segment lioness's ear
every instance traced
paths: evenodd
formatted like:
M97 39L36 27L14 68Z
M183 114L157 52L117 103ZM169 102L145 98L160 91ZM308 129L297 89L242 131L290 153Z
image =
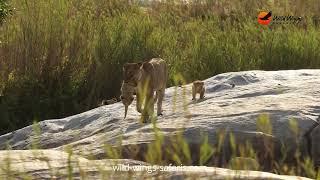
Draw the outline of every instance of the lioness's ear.
M144 62L142 65L142 69L148 72L152 72L153 68L153 65L152 64L148 62Z
M143 62L138 62L137 64L140 68L143 64Z

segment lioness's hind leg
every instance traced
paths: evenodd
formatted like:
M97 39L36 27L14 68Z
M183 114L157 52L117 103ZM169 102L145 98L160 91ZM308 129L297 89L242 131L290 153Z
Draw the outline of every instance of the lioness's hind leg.
M162 103L165 93L165 89L160 89L162 90L158 90L157 93L157 114L158 116L163 115L162 112Z

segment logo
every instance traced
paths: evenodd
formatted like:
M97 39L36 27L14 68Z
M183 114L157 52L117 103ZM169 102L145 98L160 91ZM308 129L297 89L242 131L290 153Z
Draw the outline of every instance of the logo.
M268 12L263 11L259 13L258 16L258 23L262 25L269 25L272 19L272 11Z
M273 15L271 10L270 12L263 11L258 14L258 23L262 25L269 25L271 22L272 20L272 24L296 24L302 21L304 19L300 16L288 15Z

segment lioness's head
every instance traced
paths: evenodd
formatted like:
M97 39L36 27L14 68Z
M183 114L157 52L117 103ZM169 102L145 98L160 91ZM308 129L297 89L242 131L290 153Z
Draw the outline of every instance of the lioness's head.
M124 83L128 83L133 85L136 86L137 84L137 83L141 77L141 69L142 63L126 63L125 65L124 63L123 69Z

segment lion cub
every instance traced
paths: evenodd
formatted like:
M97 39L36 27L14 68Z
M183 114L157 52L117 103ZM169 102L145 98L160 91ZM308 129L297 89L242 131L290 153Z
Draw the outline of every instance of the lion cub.
M196 99L196 95L197 93L200 94L200 99L203 99L204 97L205 89L204 82L200 81L201 80L197 80L193 82L192 89L192 100L195 100Z

